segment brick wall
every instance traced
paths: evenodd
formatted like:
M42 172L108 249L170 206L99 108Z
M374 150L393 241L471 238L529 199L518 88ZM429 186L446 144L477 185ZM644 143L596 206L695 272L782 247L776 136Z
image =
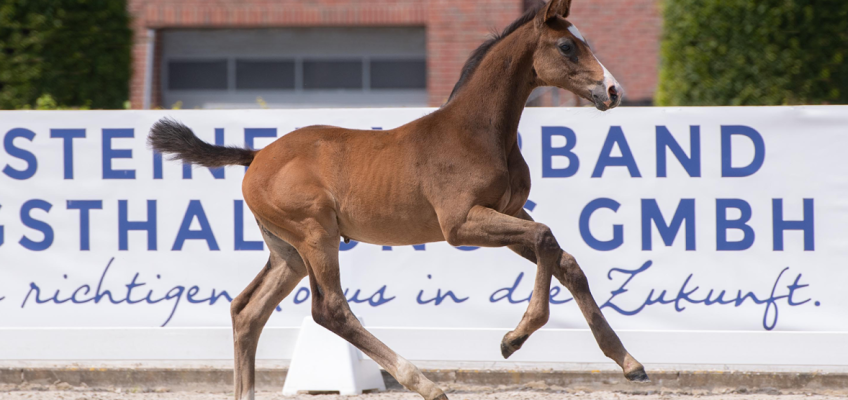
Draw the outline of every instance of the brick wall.
M447 0L429 0L429 15L427 27L428 87L430 104L436 106L445 102L459 77L461 69L471 52L479 46L492 33L501 30L523 13L523 2L519 0L481 0L469 1Z
M128 0L128 7L132 15L135 38L133 53L133 76L131 82L131 101L133 108L141 108L143 102L148 29L177 28L246 28L308 26L426 26L427 34L429 104L436 106L442 104L447 98L468 55L492 32L501 30L523 12L526 0L224 0ZM625 87L629 99L652 98L656 83L656 76L659 21L654 0L633 0L626 2L614 0L577 0L575 4L574 21L598 50L599 57ZM158 59L154 64L152 106L160 106Z
M599 59L623 86L625 93L625 100L631 102L649 102L653 99L657 84L659 56L659 45L662 23L658 0L574 0L569 21L576 25L593 48Z
M133 76L131 82L131 101L133 108L142 108L144 89L144 74L148 29L189 28L251 28L305 26L423 26L427 24L427 0L371 0L367 1L345 0L173 0L128 0L128 8L133 16L133 27L135 34L135 43L133 51ZM152 98L153 107L158 106L159 71L154 71L154 92ZM158 68L158 61L153 64Z

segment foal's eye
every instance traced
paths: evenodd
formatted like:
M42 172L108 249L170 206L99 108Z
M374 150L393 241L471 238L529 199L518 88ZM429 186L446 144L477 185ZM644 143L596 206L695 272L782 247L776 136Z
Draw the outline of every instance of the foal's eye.
M559 47L561 51L566 53L571 51L572 47L570 44L566 43L563 44L559 46Z

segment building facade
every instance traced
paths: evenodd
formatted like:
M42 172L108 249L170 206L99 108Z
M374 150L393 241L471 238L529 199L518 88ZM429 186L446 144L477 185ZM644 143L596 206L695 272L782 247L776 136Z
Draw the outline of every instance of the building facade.
M532 4L526 0L192 0L128 0L135 35L130 102L135 109L163 107L204 108L436 106L445 103L468 56L491 33L504 28ZM625 87L625 100L632 104L650 104L656 87L659 40L661 21L656 0L576 0L570 20L578 26L605 65ZM560 91L540 91L534 96L533 105L579 105L572 95Z

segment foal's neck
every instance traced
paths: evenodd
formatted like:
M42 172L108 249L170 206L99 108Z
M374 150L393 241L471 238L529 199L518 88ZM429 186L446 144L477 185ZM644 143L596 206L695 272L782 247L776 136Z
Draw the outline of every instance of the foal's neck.
M468 81L445 107L446 111L462 113L462 118L470 123L465 127L475 135L492 135L502 147L508 153L517 140L517 130L520 118L526 102L535 86L536 81L533 70L533 53L538 42L531 22L502 39L488 52L472 74Z

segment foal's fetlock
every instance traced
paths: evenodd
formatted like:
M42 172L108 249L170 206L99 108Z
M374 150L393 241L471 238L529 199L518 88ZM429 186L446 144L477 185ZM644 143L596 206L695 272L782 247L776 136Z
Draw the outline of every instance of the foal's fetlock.
M501 345L501 352L504 359L508 359L514 352L521 348L524 342L528 339L529 335L515 336L514 331L511 331L506 334L502 340Z
M644 366L632 357L631 355L627 354L624 361L623 370L625 377L630 381L640 383L649 383L650 379L644 369Z

